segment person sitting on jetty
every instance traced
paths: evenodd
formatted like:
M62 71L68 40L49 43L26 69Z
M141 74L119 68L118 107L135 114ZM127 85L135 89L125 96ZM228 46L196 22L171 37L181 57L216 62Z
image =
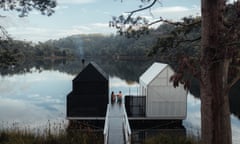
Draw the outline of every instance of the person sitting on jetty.
M113 91L112 90L111 97L111 102L114 103L115 103L116 99L116 97Z
M117 101L120 105L122 102L122 92L120 90L117 96L118 100Z

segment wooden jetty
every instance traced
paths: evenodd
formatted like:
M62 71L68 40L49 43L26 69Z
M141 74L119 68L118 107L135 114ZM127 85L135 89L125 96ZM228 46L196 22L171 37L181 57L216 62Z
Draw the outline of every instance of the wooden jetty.
M128 122L127 114L126 113L124 104L120 104L114 103L113 104L109 104L108 107L105 121L104 132L103 131L104 137L104 144L130 144L131 142L131 131L130 126Z
M132 140L132 132L131 128L136 129L158 128L159 129L169 129L173 128L178 129L182 129L182 121L186 116L186 92L180 88L172 90L172 85L169 81L169 78L173 72L171 68L166 64L154 63L140 78L140 92L141 96L125 96L123 103L109 103L109 87L108 76L99 66L92 62L90 62L73 80L73 90L67 95L67 118L70 122L70 125L80 124L80 128L84 128L85 123L87 127L103 130L104 144L130 144ZM94 86L94 92L92 89Z

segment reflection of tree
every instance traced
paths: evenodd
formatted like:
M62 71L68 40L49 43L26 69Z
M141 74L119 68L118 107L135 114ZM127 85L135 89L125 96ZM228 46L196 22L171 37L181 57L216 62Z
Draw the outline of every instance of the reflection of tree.
M13 67L7 67L9 68L1 67L0 68L0 74L4 76L5 75L22 74L27 73L31 73L33 68L38 71L40 72L43 70L54 70L71 74L75 74L79 72L80 70L80 65L79 61L70 60L62 59L53 60L49 59L44 59L46 60L40 59L34 60L26 61Z
M240 86L240 81L238 81L230 90L229 94L230 106L230 112L235 115L240 119L240 92L239 94ZM190 93L194 95L196 98L200 98L200 94L199 83L197 80L193 79L191 85L190 89Z
M138 79L141 74L152 64L152 61L129 61L123 60L125 61L119 60L115 60L103 59L99 61L96 61L96 63L102 67L104 71L105 71L111 76L116 76L127 81L134 81L138 82Z
M230 100L230 109L231 113L232 113L238 117L240 120L240 92L239 94L240 86L240 79L231 89L229 94Z
M38 59L36 60L26 61L13 67L5 68L0 68L0 71L1 75L10 75L17 74L30 73L32 68L34 68L40 72L43 70L56 70L62 72L68 73L74 75L78 74L81 70L83 66L80 59L71 60L63 59L58 59L54 60L48 59L42 60L44 59ZM152 61L123 61L111 59L101 58L86 58L86 64L92 61L96 62L105 72L109 74L109 76L114 76L118 77L127 81L133 81L137 82L139 77L152 63Z
M80 59L71 60L61 59L56 60L52 60L48 59L50 60L42 60L26 61L14 67L4 68L0 68L0 74L4 76L5 75L22 74L27 73L31 73L33 68L38 71L40 72L43 70L54 70L73 75L76 75L82 70L83 66ZM127 82L138 82L138 80L140 76L153 62L152 60L144 61L132 61L134 60L128 61L124 61L111 59L97 58L99 59L93 58L95 59L86 58L86 64L92 61L96 62L105 72L109 74L109 76L115 76L120 78L126 81ZM230 92L230 107L231 113L232 113L240 118L240 92L239 94L240 86L240 81L238 81L238 83L234 85ZM195 97L199 98L200 96L199 84L198 81L193 79L191 84L190 91ZM171 64L172 67L175 68L174 64Z

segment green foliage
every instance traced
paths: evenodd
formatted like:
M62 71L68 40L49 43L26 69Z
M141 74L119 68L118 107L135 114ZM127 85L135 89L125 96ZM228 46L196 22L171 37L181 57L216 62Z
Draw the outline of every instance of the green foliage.
M155 33L152 33L145 37L142 37L138 39L132 38L128 38L117 35L115 36L113 35L107 36L99 34L81 35L77 35L71 36L57 40L49 41L44 44L46 44L50 45L48 46L59 47L60 49L67 48L68 48L75 52L76 55L83 55L87 57L89 56L94 57L104 57L108 56L111 57L126 56L137 56L142 57L146 56L146 52L155 42L157 38L154 34Z
M20 17L24 17L28 15L31 10L35 9L39 11L44 15L48 15L49 16L53 14L51 13L54 13L53 7L54 9L56 6L56 1L54 0L4 0L0 1L0 8L6 11L16 11L18 12Z
M197 16L198 17L185 17L180 21L175 22L161 18L153 22L149 22L143 17L139 16L135 16L138 12L149 9L159 0L143 0L141 1L147 5L142 6L138 9L129 12L127 16L120 15L119 17L113 17L109 24L110 27L116 28L121 35L132 38L146 37L146 33L153 31L158 32L157 39L156 41L148 51L148 56L155 56L160 57L163 59L173 60L176 62L180 62L182 66L178 70L181 76L172 77L174 79L181 80L185 81L186 76L181 73L190 74L194 75L198 80L200 75L200 71L199 66L200 65L201 31L201 17ZM240 33L239 29L240 27L239 23L240 23L239 15L240 11L240 2L236 0L236 2L226 5L223 12L224 14L223 23L221 32L218 32L220 36L218 41L220 46L222 47L220 51L218 51L211 56L210 57L214 63L223 59L226 59L230 60L229 77L229 81L236 82L239 78L239 74L240 70L239 65L240 64L239 59L240 52L239 48L240 44L239 41ZM151 30L150 27L153 24L160 23L164 23L156 30ZM164 29L165 26L167 30ZM211 51L215 51L214 49Z
M168 26L169 27L167 31L165 30L162 35L159 35L157 42L153 47L149 53L149 55L155 55L160 53L163 55L167 55L173 57L178 57L178 55L187 55L193 57L199 57L200 47L200 37L201 33L200 32L201 30L200 25L201 19L198 17L185 17L182 22L174 23L166 22L164 27ZM163 30L160 25L160 27L159 31Z
M6 67L19 64L25 62L23 61L28 61L34 59L42 59L47 58L52 59L67 58L71 58L74 56L74 52L70 49L66 48L60 48L49 45L44 43L34 44L30 42L26 42L15 40L10 40L8 41L0 41L0 66L3 67L3 66Z
M0 9L4 10L5 11L17 11L15 12L19 13L19 17L24 17L28 16L29 13L34 9L41 12L41 14L45 15L50 16L54 13L54 9L56 6L56 0L1 0L0 3ZM6 30L4 27L0 26L0 40L11 40L11 39ZM3 17L1 14L0 16Z

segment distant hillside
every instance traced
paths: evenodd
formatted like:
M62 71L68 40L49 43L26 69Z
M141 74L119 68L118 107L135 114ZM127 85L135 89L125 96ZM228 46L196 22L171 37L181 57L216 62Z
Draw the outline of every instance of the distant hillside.
M138 57L143 57L147 56L149 52L151 52L154 47L161 45L167 44L169 42L166 40L159 44L159 39L173 35L172 31L175 26L167 24L162 24L156 29L150 29L147 34L143 34L138 37L131 37L127 38L126 36L116 35L108 35L108 36L100 34L76 35L70 36L56 40L49 40L43 44L62 49L71 49L76 55L81 56L108 56L116 58L121 58L125 56ZM162 57L176 56L183 53L194 56L198 55L199 47L199 41L196 43L182 43L176 47L168 47L158 48L159 50L155 56ZM187 35L193 37L200 34L200 29L195 29ZM181 35L185 37L186 35Z
M159 48L162 44L166 44L169 42L166 40L159 44L159 39L170 36L174 26L167 24L163 24L156 29L150 29L147 34L140 35L139 37L127 37L119 35L110 35L94 34L82 35L84 34L74 35L70 36L56 40L49 40L45 42L39 42L38 44L34 44L30 42L26 42L14 40L9 41L5 45L2 41L0 47L0 51L1 61L4 63L11 61L16 62L22 61L31 58L31 59L42 58L54 59L59 58L68 58L91 57L105 57L119 59L133 59L137 60L146 58L149 52L151 52L153 48L158 48L160 50L153 56L161 59L162 60L166 60L170 58L176 59L176 56L182 53L194 56L198 55L199 47L188 43L179 45L177 48L173 47L167 47ZM196 30L192 32L191 31L190 35L198 35L200 30ZM5 65L12 65L9 63Z
M113 35L107 36L99 34L91 34L87 35L75 35L59 39L60 40L50 40L46 42L45 43L45 44L60 48L60 49L67 48L73 50L77 55L82 56L117 56L121 55L136 56L144 56L146 55L146 51L151 48L156 41L156 37L153 37L153 35L147 35L140 38L139 39L129 38L123 37L125 36Z

